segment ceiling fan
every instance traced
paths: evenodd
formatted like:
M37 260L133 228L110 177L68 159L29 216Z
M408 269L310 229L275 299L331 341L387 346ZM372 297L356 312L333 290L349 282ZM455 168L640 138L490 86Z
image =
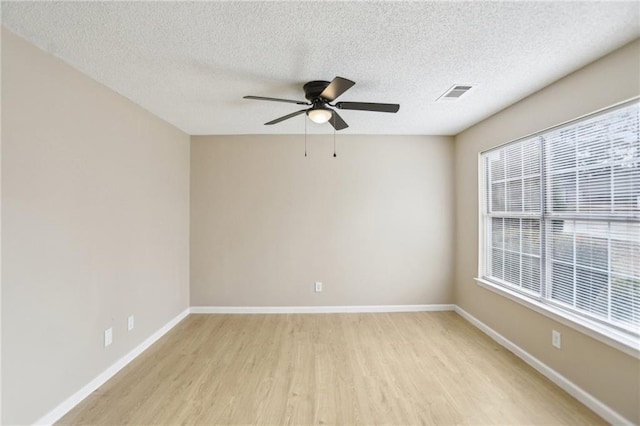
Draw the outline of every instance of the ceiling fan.
M332 82L324 81L311 81L305 84L303 87L307 101L300 101L276 98L255 96L244 96L244 99L248 99L292 103L299 105L307 105L312 107L300 110L268 122L264 125L273 125L301 114L306 113L309 118L313 121L320 124L328 122L333 126L336 131L346 129L348 125L333 108L348 110L356 110L395 113L400 109L398 104L356 102L338 102L334 104L331 103L354 85L356 82L340 77L335 77Z

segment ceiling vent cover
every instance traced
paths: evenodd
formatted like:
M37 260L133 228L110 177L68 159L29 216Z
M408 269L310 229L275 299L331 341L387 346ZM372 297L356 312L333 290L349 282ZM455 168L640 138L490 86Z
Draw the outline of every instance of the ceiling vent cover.
M473 87L470 85L454 85L450 88L435 101L444 100L456 100L469 91Z

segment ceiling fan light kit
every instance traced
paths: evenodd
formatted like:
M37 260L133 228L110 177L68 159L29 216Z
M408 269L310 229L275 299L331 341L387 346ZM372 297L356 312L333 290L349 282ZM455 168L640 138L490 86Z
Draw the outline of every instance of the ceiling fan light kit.
M340 102L333 104L331 103L354 85L356 83L343 77L336 77L330 82L321 80L311 81L305 84L303 87L307 101L303 101L275 98L255 96L245 96L246 99L292 103L299 105L312 106L309 108L300 110L289 114L266 123L264 125L272 125L304 113L314 122L320 124L328 122L333 126L336 131L343 130L349 126L334 109L369 111L395 113L399 110L399 105L395 104L356 102Z
M327 108L321 107L315 107L310 109L306 111L307 116L314 122L318 124L323 124L329 121L333 115L331 110Z

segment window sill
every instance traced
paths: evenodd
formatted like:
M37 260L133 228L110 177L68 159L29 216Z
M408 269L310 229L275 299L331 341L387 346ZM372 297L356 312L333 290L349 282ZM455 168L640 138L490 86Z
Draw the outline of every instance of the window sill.
M527 298L514 291L490 282L481 278L474 278L480 286L503 296L543 315L591 337L601 342L617 349L640 360L640 343L632 337L604 326L601 324L542 303Z

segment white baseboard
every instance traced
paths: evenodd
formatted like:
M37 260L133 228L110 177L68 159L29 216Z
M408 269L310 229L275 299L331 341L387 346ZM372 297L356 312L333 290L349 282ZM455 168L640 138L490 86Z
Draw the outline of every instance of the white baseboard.
M179 314L128 353L83 387L44 416L39 419L34 423L37 425L52 425L93 392L116 374L123 368L175 326L189 314L189 309L186 309Z
M489 336L499 344L520 358L532 367L600 416L608 422L614 425L634 425L628 420L584 390L524 350L464 310L456 305L454 311Z
M270 306L258 307L254 306L246 307L212 306L192 306L190 310L191 314L280 314L303 313L364 313L387 312L420 312L443 311L451 311L455 310L455 305L451 304L429 304L427 305L365 305L343 306Z

